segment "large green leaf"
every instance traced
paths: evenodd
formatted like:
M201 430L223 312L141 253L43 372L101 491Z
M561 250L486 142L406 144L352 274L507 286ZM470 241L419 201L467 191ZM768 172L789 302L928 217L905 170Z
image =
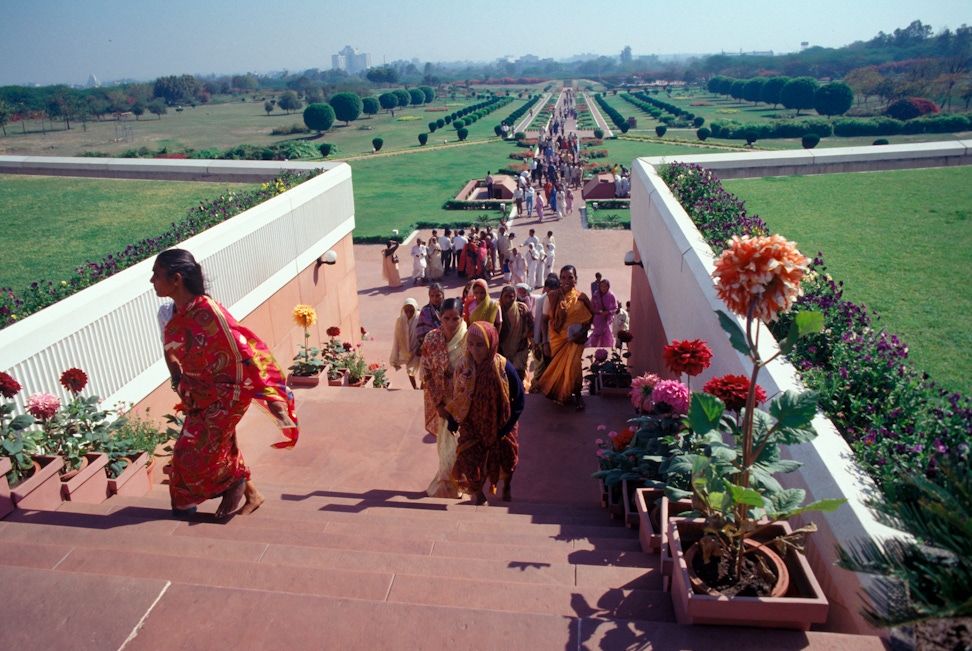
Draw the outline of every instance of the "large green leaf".
M783 428L777 429L774 435L775 441L782 445L792 445L804 443L814 440L817 436L817 431L811 426L804 428Z
M814 391L796 392L798 391L789 390L772 401L770 405L770 413L777 421L777 428L805 428L810 424L816 412L818 394Z
M817 501L796 510L791 513L791 517L805 512L812 511L830 512L834 511L848 500L842 498L836 499L826 499Z
M748 356L751 352L745 334L735 318L730 316L721 310L717 310L721 327L729 334L730 342L734 349Z
M793 512L799 509L806 496L805 490L797 488L789 488L766 496L765 507L770 517L774 519L778 519L783 516L789 517Z
M815 312L809 311L798 313L795 317L786 338L780 344L780 349L784 354L788 354L793 348L799 339L809 334L820 332L823 330L824 322L823 314Z
M694 432L704 435L713 430L718 430L725 405L720 399L710 394L697 392L692 395L691 404L688 415L689 425Z
M763 496L757 491L750 488L744 488L730 483L729 486L734 502L740 504L745 504L749 506L760 507L764 506Z
M16 431L22 430L35 423L35 419L30 414L24 414L13 417L9 424L9 429Z
M755 465L751 470L751 480L756 486L761 487L769 494L774 494L783 490L779 483L767 469L759 465Z

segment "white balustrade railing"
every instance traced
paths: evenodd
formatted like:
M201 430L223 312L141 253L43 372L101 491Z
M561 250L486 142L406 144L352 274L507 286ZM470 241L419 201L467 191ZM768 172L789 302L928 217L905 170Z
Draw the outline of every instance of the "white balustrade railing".
M57 381L64 370L75 366L87 372L90 382L83 394L102 396L106 405L141 400L164 381L168 374L163 361L157 310L162 303L149 283L153 259L146 260L0 331L0 368L14 376L25 389L16 397L21 409L27 394L43 390L65 399L69 397ZM354 206L350 167L345 164L319 164L326 172L180 244L199 260L210 285L209 292L241 320L351 232L354 227ZM276 170L262 166L268 179L278 170L307 166L276 163Z

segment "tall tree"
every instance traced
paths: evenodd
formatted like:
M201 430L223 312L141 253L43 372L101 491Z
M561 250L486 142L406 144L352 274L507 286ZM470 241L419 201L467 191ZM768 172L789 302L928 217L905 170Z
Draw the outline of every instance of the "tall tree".
M819 82L813 77L798 77L787 82L780 91L780 99L783 106L789 109L797 109L797 116L799 116L801 110L808 110L814 108L814 94L819 86Z
M853 105L854 93L850 86L842 82L831 82L820 87L814 92L813 107L818 113L829 117L836 115L843 115Z
M294 91L286 91L280 95L278 102L278 106L288 114L293 112L301 108L302 104L301 100L299 99Z
M342 92L333 96L329 102L334 111L337 120L345 121L347 127L351 121L357 120L361 113L362 109L362 100L358 95L348 92Z
M315 130L319 134L329 129L332 125L336 116L334 109L329 104L317 103L307 106L303 113L303 121L308 128Z
M780 102L780 90L790 81L790 77L784 76L775 76L767 79L761 89L761 99L764 103L772 105L775 109Z
M630 46L625 46L622 50L620 56L620 62L622 66L625 66L632 63L632 50Z

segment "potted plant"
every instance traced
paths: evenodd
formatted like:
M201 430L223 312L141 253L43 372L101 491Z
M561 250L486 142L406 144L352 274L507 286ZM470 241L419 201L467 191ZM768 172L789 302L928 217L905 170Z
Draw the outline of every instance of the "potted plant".
M95 444L98 450L107 453L109 460L106 469L108 476L108 488L110 493L131 496L142 496L151 489L152 478L147 466L155 462L155 452L159 445L170 439L169 432L161 431L148 416L144 417L131 411L121 415L117 425L117 429Z
M299 346L299 351L294 358L294 363L289 369L291 373L287 379L288 386L317 386L320 380L319 376L326 365L325 360L319 356L321 352L318 348L309 346L310 333L308 328L317 322L316 312L311 306L299 304L293 308L293 318L296 324L304 329L304 343Z
M326 331L329 337L328 341L321 352L321 357L327 365L328 385L335 386L343 385L347 375L346 366L346 358L353 349L351 343L343 342L337 338L340 334L340 328L331 325Z
M387 369L384 364L378 363L373 363L368 367L373 376L372 385L375 388L386 388L390 387L390 382L387 376Z
M349 353L345 360L344 366L347 371L349 386L354 386L359 387L364 385L369 378L367 374L368 372L368 366L363 355L359 351L354 351Z
M35 463L30 454L37 449L36 432L28 429L34 422L34 418L28 414L13 416L15 406L13 402L2 402L0 406L0 454L6 455L0 458L0 520L14 509L14 500L10 486L15 486L34 473ZM21 389L20 385L11 375L0 371L0 396L8 400L13 398Z
M788 391L771 401L768 413L757 408L757 373L774 358L789 351L801 336L821 330L822 316L811 312L799 313L778 352L764 360L757 345L758 321L769 322L795 302L808 261L787 239L776 236L735 238L715 262L716 291L732 312L745 318L745 331L728 313L717 312L734 348L747 356L753 365L742 410L735 419L726 414L726 403L714 394L694 393L686 422L706 443L703 453L684 455L678 462L691 464L692 502L701 519L669 522L670 550L675 563L672 580L672 594L678 623L732 624L807 629L811 623L826 620L827 602L801 551L806 535L816 529L812 523L792 532L784 521L810 510L834 510L845 500L823 500L804 506L805 490L783 488L772 475L795 470L800 464L780 458L780 447L809 441L817 436L810 422L816 413L816 393ZM800 574L787 589L777 585L791 572Z

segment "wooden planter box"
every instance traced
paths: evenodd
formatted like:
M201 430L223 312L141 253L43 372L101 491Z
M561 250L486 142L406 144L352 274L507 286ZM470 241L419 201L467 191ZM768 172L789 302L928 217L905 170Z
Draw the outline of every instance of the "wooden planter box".
M99 504L109 497L108 484L108 478L105 468L109 460L107 455L103 453L89 453L84 456L88 459L88 465L71 478L61 483L61 493L64 501Z
M131 462L117 478L108 480L108 490L111 495L137 497L147 494L151 487L150 478L146 466L148 459L148 453L144 452Z
M669 520L670 549L675 563L673 570L671 591L676 618L679 624L706 624L788 629L807 631L812 623L822 623L826 621L829 604L805 557L797 552L790 552L784 560L790 575L790 588L785 596L776 598L766 597L728 597L694 593L684 559L684 550L702 535L705 520L697 519ZM789 524L782 522L771 526L779 531L790 533Z
M61 505L61 485L59 472L63 466L63 459L58 456L41 456L32 457L41 467L30 477L12 488L11 492L15 506L22 510L55 510Z
M650 514L655 505L656 501L664 496L664 490L652 488L638 488L635 492L635 504L639 521L639 540L644 553L656 553L660 548L661 532L655 530L650 520Z
M0 520L14 510L14 504L10 489L6 475L12 468L12 463L8 457L0 457Z
M625 527L639 529L640 527L640 521L636 504L636 497L635 492L644 486L644 481L640 480L636 481L623 480L622 485L622 492L624 511Z
M691 499L686 499L673 502L663 495L659 508L659 566L662 577L662 586L664 591L669 591L671 586L671 579L674 563L669 542L668 524L674 520L682 520L681 514L692 510Z

